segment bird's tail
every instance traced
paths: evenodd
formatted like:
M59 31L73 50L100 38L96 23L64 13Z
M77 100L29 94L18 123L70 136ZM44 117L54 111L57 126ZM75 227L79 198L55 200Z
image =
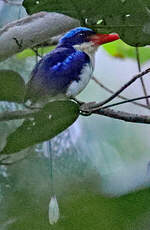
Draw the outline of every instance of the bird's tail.
M59 208L58 203L56 197L54 185L54 179L53 162L53 150L52 145L50 140L45 142L45 152L47 156L49 156L50 175L51 191L51 198L50 200L48 213L49 219L50 224L55 224L59 219L60 214L59 213Z

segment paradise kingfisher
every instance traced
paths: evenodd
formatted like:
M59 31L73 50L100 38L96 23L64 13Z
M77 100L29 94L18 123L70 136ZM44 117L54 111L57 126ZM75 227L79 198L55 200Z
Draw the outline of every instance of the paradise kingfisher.
M88 28L83 27L79 27L69 31L65 35L61 37L56 48L51 52L44 56L36 65L31 74L31 80L27 84L27 91L25 101L29 99L34 103L45 98L50 99L59 95L67 97L74 97L77 95L85 88L93 74L94 66L95 53L99 45L113 41L119 39L119 36L116 34L97 34L92 30Z

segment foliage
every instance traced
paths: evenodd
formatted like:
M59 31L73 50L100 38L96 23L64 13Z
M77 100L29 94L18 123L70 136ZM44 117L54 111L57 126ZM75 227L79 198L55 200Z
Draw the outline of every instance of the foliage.
M38 0L40 1L32 0L25 0L24 5L30 14L44 10L52 12L52 11L62 13L79 19L82 25L85 25L95 29L99 32L118 32L123 40L127 43L136 46L141 46L150 44L149 27L149 4L148 0L141 1L119 0L114 0L112 5L109 0L101 0L101 2L94 0L93 1L85 0L80 1L79 5L77 1L61 0L54 1L50 0ZM56 101L48 104L38 113L33 116L33 120L26 119L21 126L7 138L7 143L1 153L11 153L16 152L35 144L50 139L71 125L78 117L79 113L77 104L71 101ZM25 95L25 84L22 78L19 74L12 71L4 70L0 70L0 77L1 84L0 99L2 101L6 101L22 103ZM117 41L113 44L104 45L105 50L112 55L120 58L128 57L135 58L134 48L129 46L121 41ZM34 51L28 49L16 55L19 58L24 58L35 55ZM141 48L144 53L144 58L142 58L142 63L149 59L149 48ZM41 56L43 53L51 51L54 47L50 47L46 48L41 48L37 50ZM53 118L48 119L51 114Z
M0 91L0 101L18 102L19 103L23 102L25 93L25 83L21 76L16 72L15 71L7 70L0 70L0 80L1 84Z
M69 192L59 196L62 216L58 224L53 227L49 226L47 215L47 205L49 198L49 190L47 186L49 178L49 172L42 172L41 167L43 161L39 157L39 163L31 156L27 165L25 160L25 167L19 162L18 166L14 165L16 172L14 178L13 185L9 190L9 194L5 193L5 198L1 204L2 212L4 212L3 203L7 209L6 213L7 225L2 223L2 228L17 229L21 230L45 228L46 229L105 229L149 229L149 202L150 198L149 194L149 190L138 192L115 198L105 197L99 194L98 187L94 188L95 193L91 192L91 184L95 183L97 175L92 174L92 178L85 179L85 175L81 176L79 168L78 173L79 180L82 185L79 189L73 190L79 182L75 184L75 181L71 178L72 174L67 172L71 183ZM30 0L25 0L28 10L32 13L42 10L47 10L61 12L80 19L83 25L87 17L89 26L95 28L101 32L118 32L123 40L129 44L134 45L144 45L150 43L148 18L149 4L148 0L131 0L113 0L114 5L107 0L96 1L82 0L80 2L73 0L42 0L36 1ZM21 150L35 144L49 139L61 132L69 126L78 118L79 112L78 105L72 101L55 101L48 104L30 119L26 119L21 126L8 136L6 145L1 153L5 153L10 154ZM13 71L1 70L0 75L1 86L0 95L0 100L22 103L25 92L25 83L19 74ZM90 138L85 143L90 145L94 153L100 154L100 150L107 141L103 139L106 131L108 138L114 138L114 129L117 134L117 141L113 143L116 149L122 146L127 153L128 142L127 137L122 138L115 122L113 122L114 128L110 128L112 122L105 121L102 129L96 122L97 130L97 134L95 128L92 142ZM135 58L135 48L129 46L121 41L115 42L104 46L105 50L113 56L122 58L126 57ZM71 154L67 154L66 159L62 156L61 162L65 162L67 170L80 163L75 160L71 163L67 161ZM141 49L141 60L143 63L149 59L149 47L145 47ZM136 155L135 146L141 150L140 153L145 151L145 144L144 146L134 138L134 148L130 148ZM31 50L26 50L16 56L19 58L24 58L34 55ZM113 150L104 148L105 158L108 157L107 152L113 153ZM133 133L129 132L130 126L127 132L129 139L133 139ZM59 170L59 175L65 173L60 170L60 156L57 168ZM57 177L58 190L61 194L60 184ZM96 137L100 139L98 147L96 144ZM63 190L66 185L61 181ZM90 132L86 130L85 135L89 135ZM109 158L108 167L110 171L109 162L113 159ZM108 131L107 126L109 126L110 131L108 136ZM16 171L19 166L22 171ZM134 137L138 132L134 130ZM77 144L74 151L78 151ZM38 196L34 193L39 190ZM122 134L126 135L124 128ZM83 132L82 134L81 142L83 142ZM24 190L19 189L24 185ZM137 170L137 176L139 181L139 175ZM35 190L32 188L35 182ZM87 188L83 188L87 182ZM98 160L96 165L100 166ZM123 182L124 188L127 184ZM96 156L93 154L93 161ZM72 155L77 157L77 153ZM29 172L27 176L25 170ZM13 223L12 215L15 220ZM37 169L37 163L40 165ZM18 179L20 175L20 184ZM96 24L99 19L99 24ZM41 193L43 195L41 200Z
M47 104L37 113L34 114L32 118L28 119L25 120L21 126L8 136L6 145L2 151L1 154L8 154L17 152L22 150L23 149L33 145L50 139L67 128L78 118L79 112L78 105L75 103L71 101L55 101Z
M72 1L68 0L38 0L40 1L32 0L25 0L24 5L28 13L32 14L36 12L42 11L57 12L61 13L77 18L81 21L82 25L87 25L92 28L94 28L99 32L107 32L105 33L115 32L119 33L121 39L130 45L135 46L142 46L150 44L150 31L149 27L150 23L150 4L149 0L142 0L144 1L138 0L113 0L113 4L110 4L110 0L92 0L94 1L88 0L83 0L79 1L73 0Z
M7 154L14 153L30 146L41 142L49 139L55 136L62 131L67 128L78 118L79 112L78 105L72 101L67 100L63 101L54 101L45 105L38 113L36 111L31 119L26 119L21 126L8 136L6 145L0 154ZM17 72L9 70L0 70L0 80L1 84L0 95L0 101L5 101L12 102L23 103L25 94L25 84L22 78Z

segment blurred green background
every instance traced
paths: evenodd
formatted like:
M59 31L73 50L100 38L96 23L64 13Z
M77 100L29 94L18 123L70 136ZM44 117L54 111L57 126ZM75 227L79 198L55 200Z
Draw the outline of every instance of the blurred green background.
M149 167L150 157L149 125L127 123L109 118L94 115L90 117L81 117L67 130L53 139L52 142L54 166L54 187L60 209L60 220L53 226L49 224L48 217L48 207L51 195L50 162L45 150L42 144L25 151L31 153L25 159L9 166L0 166L0 230L46 230L50 229L71 230L149 230L150 222L150 171ZM101 47L96 56L95 76L108 87L113 90L117 89L130 79L138 70L135 58L135 48L129 46L120 41ZM23 76L26 81L28 80L32 69L35 64L36 59L30 49L1 63L0 64L0 69L9 69L17 71ZM86 101L99 101L110 95L102 89L91 80L88 86L81 94L78 98ZM20 124L14 120L10 122L4 122L0 124L0 145L4 144L6 136ZM128 97L135 97L143 95L141 84L138 80L123 93ZM139 48L141 59L142 69L149 67L150 61L150 56L149 47ZM149 111L131 104L116 107L121 110L144 114L149 114ZM17 104L1 102L1 111L8 109L14 109L19 108ZM147 75L144 80L149 91L150 82Z

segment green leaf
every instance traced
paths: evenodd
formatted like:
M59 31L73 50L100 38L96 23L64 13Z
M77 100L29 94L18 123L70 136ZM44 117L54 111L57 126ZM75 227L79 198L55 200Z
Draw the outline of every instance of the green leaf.
M142 46L150 44L150 0L112 0L114 1L106 0L79 0L38 0L40 1L34 0L24 0L24 4L29 14L32 14L41 11L45 11L62 13L78 19L81 21L82 25L85 25L85 21L88 23L89 27L95 28L99 32L103 33L115 32L119 33L121 39L130 45L135 46ZM99 24L96 23L103 19L103 22Z
M25 93L25 83L22 77L17 72L10 70L0 70L0 101L5 101L21 103L23 102Z
M17 54L16 55L17 58L20 59L24 59L30 57L35 56L35 52L31 49L25 49L25 50ZM43 55L44 54L52 51L55 47L56 46L51 46L47 47L43 47L38 49L38 51L39 55Z
M79 108L77 103L67 100L69 101L57 101L51 102L45 105L43 109L42 108L40 112L34 114L33 118L29 119L26 119L21 126L8 136L6 145L2 151L0 153L3 154L7 154L14 153L33 145L50 139L52 138L67 128L78 118L79 114Z
M122 58L129 58L136 59L136 56L135 47L130 46L123 42L124 41L118 40L112 43L105 44L103 47L110 55L115 57ZM139 48L140 56L140 62L143 63L144 63L150 60L150 47L141 47Z

